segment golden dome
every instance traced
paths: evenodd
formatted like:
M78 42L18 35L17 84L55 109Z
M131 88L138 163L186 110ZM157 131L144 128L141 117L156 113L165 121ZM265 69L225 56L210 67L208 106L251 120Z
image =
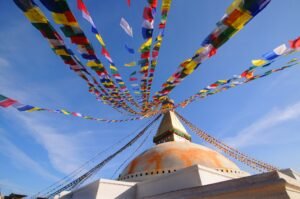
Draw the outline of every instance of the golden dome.
M189 142L178 142L167 142L159 144L147 150L132 160L129 164L120 175L119 180L128 181L142 181L158 175L170 173L177 171L177 170L192 166L197 164L203 166L222 172L237 174L241 172L237 165L219 153L215 151L204 146L199 145Z

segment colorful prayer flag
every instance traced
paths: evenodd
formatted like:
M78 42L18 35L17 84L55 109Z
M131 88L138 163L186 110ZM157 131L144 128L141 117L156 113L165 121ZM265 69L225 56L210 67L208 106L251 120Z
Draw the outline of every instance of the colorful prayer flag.
M136 62L134 61L131 62L123 65L127 67L132 67L136 66Z

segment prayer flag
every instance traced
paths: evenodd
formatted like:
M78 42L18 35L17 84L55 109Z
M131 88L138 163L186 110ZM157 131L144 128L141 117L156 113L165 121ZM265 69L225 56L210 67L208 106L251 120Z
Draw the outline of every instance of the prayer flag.
M30 9L36 5L33 1L16 0L14 0L15 4L24 12L28 11Z
M132 76L136 74L136 71L135 71L131 73L130 76Z
M144 50L142 49L149 48L151 46L152 42L152 38L149 38L146 42L142 44L139 50L142 51Z
M47 23L48 21L39 8L33 7L35 8L31 8L24 13L26 17L31 21L29 22L36 23Z
M130 36L133 37L133 31L128 22L122 17L120 23L121 28Z
M136 62L134 61L131 62L126 64L123 66L130 67L136 66Z
M138 79L134 77L130 77L129 80L130 81L136 81Z
M16 103L18 102L14 100L6 97L2 95L0 95L0 106L6 108Z
M131 48L126 44L125 43L125 47L128 52L132 54L136 53L135 52L133 48Z
M68 10L68 6L66 2L65 1L61 1L45 0L41 0L42 4L49 10L52 12L63 13Z
M265 65L267 62L264 60L260 60L262 59L258 60L252 60L252 65L259 67Z
M107 48L102 47L102 53L101 51L102 55L104 55L107 60L111 63L113 62L107 50L105 49Z
M290 41L289 40L290 46L291 48L295 49L300 47L300 37L297 38L297 39Z
M277 55L281 55L285 54L288 50L287 46L284 44L283 44L279 46L273 50Z

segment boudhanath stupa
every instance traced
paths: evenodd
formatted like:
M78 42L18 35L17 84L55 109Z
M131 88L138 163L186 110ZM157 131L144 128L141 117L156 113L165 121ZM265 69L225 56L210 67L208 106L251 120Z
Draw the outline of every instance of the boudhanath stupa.
M172 199L176 198L185 199L194 199L198 198L205 199L249 199L260 198L269 199L300 198L300 174L290 169L269 172L253 175L241 170L236 164L218 152L207 147L192 142L191 137L173 111L169 111L164 114L156 134L153 139L155 145L137 156L126 166L117 179L113 180L109 179L100 179L71 192L63 192L54 198L69 199L114 199L112 198L125 199L143 198L152 199Z

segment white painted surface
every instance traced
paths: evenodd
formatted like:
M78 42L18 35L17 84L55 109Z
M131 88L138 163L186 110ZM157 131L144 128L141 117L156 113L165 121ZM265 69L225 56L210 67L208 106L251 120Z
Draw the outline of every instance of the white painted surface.
M112 180L101 179L99 180L91 183L85 186L66 195L61 197L61 199L130 199L135 198L136 192L134 187L135 183L129 182L116 181Z

